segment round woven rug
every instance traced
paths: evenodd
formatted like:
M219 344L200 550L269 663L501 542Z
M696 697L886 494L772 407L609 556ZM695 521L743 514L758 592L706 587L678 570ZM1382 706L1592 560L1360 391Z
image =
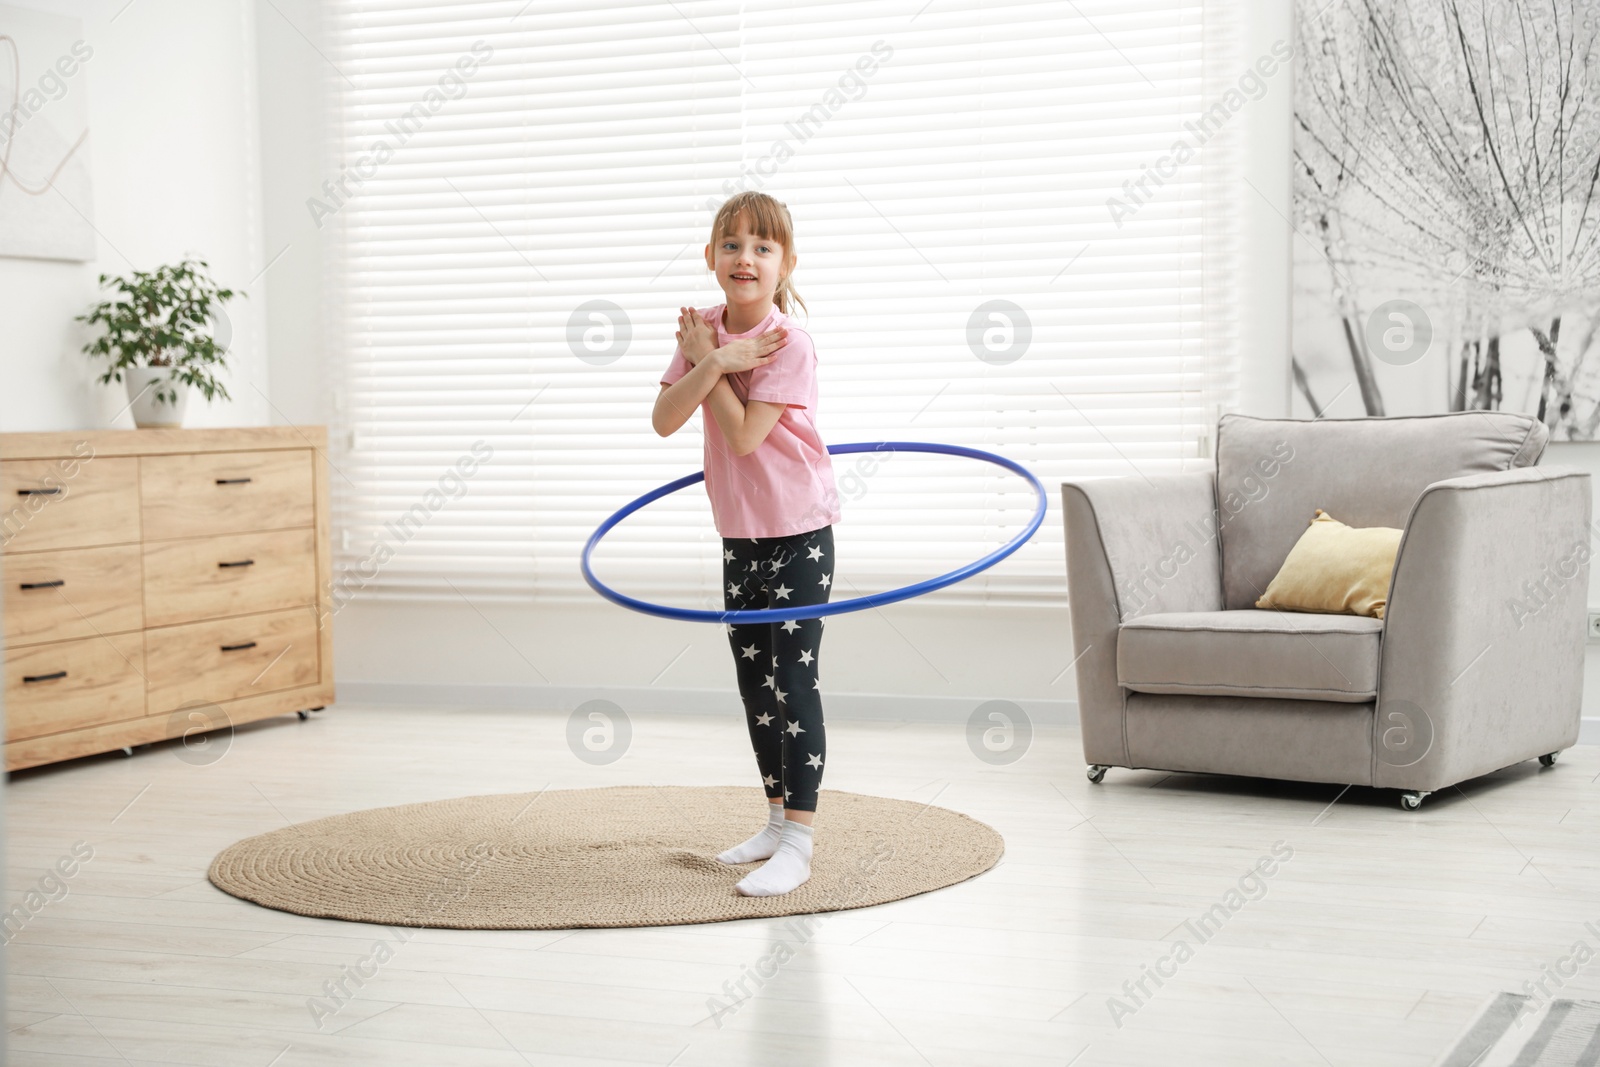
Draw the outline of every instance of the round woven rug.
M816 814L811 879L793 892L773 897L744 897L734 885L762 861L728 867L715 855L762 829L768 805L759 787L614 786L602 788L472 796L365 810L313 820L241 840L217 854L207 873L212 884L235 896L272 908L308 916L404 926L474 929L531 929L676 925L860 908L916 895L964 881L993 867L1004 853L1003 838L990 827L956 811L915 802L823 789Z

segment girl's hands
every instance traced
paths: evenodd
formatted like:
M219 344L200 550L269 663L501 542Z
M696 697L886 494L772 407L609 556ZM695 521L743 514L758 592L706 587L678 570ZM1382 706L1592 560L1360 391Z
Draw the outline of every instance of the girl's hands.
M709 357L724 375L737 373L769 364L775 357L776 351L786 343L787 330L781 327L756 337L736 339L713 351Z
M683 350L687 360L693 367L714 350L716 335L712 328L694 308L680 307L678 329L675 335L678 344Z
M693 366L709 358L722 374L738 373L768 364L775 358L775 352L786 343L787 330L781 327L755 338L739 338L720 348L715 347L716 333L694 308L680 307L679 328L675 335L678 345L683 349L686 360Z

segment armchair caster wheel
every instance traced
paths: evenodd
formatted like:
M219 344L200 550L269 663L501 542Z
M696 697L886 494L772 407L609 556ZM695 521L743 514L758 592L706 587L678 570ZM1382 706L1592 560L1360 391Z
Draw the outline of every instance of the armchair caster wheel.
M1401 793L1400 800L1401 807L1405 810L1412 811L1418 810L1426 796L1431 795L1431 791L1409 791Z
M1109 765L1094 764L1088 766L1086 773L1088 781L1094 784L1101 783L1109 769Z
M1542 755L1538 757L1540 764L1545 767L1553 766L1559 755L1559 751Z

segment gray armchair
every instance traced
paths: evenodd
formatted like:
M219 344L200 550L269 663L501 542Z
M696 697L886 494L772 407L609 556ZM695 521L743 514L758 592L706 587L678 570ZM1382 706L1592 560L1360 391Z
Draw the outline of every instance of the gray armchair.
M1226 415L1218 422L1215 468L1192 474L1069 481L1062 484L1068 583L1084 756L1093 782L1111 767L1207 772L1400 789L1402 806L1414 810L1429 793L1535 756L1547 765L1579 736L1592 512L1589 475L1581 470L1535 466L1549 437L1541 422L1502 412L1467 412L1423 417L1273 420ZM1255 609L1254 605L1319 507L1350 526L1403 528L1384 618Z

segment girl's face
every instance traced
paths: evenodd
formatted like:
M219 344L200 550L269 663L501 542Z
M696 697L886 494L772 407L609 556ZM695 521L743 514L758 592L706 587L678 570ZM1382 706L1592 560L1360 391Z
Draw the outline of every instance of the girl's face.
M793 267L793 263L785 263L785 250L782 245L749 232L741 219L737 225L737 233L720 238L706 249L707 266L713 270L729 304L758 304L771 301L779 283Z

